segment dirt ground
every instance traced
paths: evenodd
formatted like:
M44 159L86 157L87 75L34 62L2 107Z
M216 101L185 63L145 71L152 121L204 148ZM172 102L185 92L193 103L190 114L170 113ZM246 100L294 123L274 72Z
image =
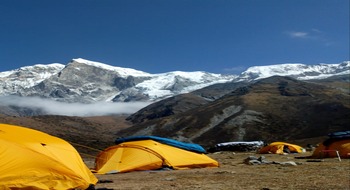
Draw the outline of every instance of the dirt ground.
M126 173L103 175L96 175L101 182L110 182L108 183L97 183L96 189L135 190L153 190L168 189L172 190L183 189L189 189L242 190L278 190L282 189L303 190L350 190L350 159L343 159L340 161L336 158L328 158L320 160L310 159L297 159L294 157L307 156L311 153L282 155L247 153L221 152L208 154L208 156L216 160L220 163L220 167L216 168L209 168L182 170L156 171L143 171ZM279 164L247 165L243 161L250 156L256 157L265 156L267 161L285 162L290 161L296 162L299 165L293 166L288 166ZM84 159L89 167L93 167L93 159Z

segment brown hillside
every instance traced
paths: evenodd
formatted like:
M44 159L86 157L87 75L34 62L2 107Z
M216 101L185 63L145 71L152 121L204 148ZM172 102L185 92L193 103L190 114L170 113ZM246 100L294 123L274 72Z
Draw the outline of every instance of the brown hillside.
M322 83L313 81L305 82L286 77L271 77L249 85L226 84L214 85L212 90L210 87L191 93L169 98L151 105L130 116L73 117L61 116L39 116L25 117L0 115L0 122L18 125L36 129L62 138L75 144L82 153L88 153L95 150L79 147L82 145L96 149L103 149L113 144L115 139L122 136L141 135L156 135L200 144L207 148L221 142L236 141L263 140L267 142L276 141L284 141L293 142L303 145L311 143L319 143L330 132L347 130L350 125L350 104L349 93L343 88L349 84L347 80L329 79ZM220 93L221 87L226 89Z
M190 141L209 147L221 142L234 141L241 141L262 140L267 142L276 141L302 142L307 143L302 139L308 139L310 143L317 143L329 133L336 131L347 130L350 125L350 113L349 94L339 89L310 82L299 81L288 77L280 77L276 76L261 80L253 84L238 88L222 97L212 102L187 110L183 112L135 124L130 128L118 132L118 136L143 135L155 135L169 137L184 141ZM165 99L163 104L167 103Z

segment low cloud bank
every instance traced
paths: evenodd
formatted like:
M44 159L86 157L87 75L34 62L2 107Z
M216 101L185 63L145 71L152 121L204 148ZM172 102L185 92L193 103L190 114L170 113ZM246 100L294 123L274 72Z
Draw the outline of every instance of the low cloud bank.
M0 96L0 105L5 106L12 106L23 107L33 109L39 109L43 111L49 115L55 115L78 116L96 116L116 114L131 114L150 104L150 102L98 102L89 104L77 103L67 103L46 99L35 97L30 97L8 96Z

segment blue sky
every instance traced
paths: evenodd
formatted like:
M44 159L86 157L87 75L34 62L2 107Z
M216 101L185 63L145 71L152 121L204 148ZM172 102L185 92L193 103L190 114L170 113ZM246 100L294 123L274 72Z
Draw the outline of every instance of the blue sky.
M0 0L0 72L14 69L24 66L39 64L58 63L67 64L72 58L81 58L105 63L116 66L132 68L151 73L160 73L179 70L184 71L204 71L216 73L236 74L251 66L267 65L285 63L302 63L306 64L329 63L338 63L349 60L349 0L58 0Z

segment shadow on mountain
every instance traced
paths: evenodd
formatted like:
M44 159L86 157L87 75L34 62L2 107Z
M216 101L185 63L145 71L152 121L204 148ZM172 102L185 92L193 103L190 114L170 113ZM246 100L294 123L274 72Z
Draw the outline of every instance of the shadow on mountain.
M152 135L176 139L181 141L197 143L208 149L218 143L234 141L250 141L261 140L265 142L280 141L286 141L300 145L315 144L326 138L328 133L338 131L348 130L350 123L350 109L349 76L337 76L321 80L301 81L288 77L273 76L269 78L259 80L253 83L233 83L217 84L192 92L168 98L150 105L131 115L118 115L87 117L73 117L52 115L30 116L11 115L15 108L5 107L1 107L0 122L33 128L64 139L72 143L83 154L95 155L100 150L112 145L116 138L137 135ZM32 112L24 108L16 108L24 114ZM85 148L90 147L95 150Z
M151 105L128 117L129 121L133 122L133 127L122 130L117 133L118 136L145 135L152 135L169 137L180 140L197 143L209 148L217 143L233 141L247 141L262 140L266 142L279 141L287 141L297 143L306 143L305 138L310 143L317 143L329 133L335 131L347 130L350 123L350 102L348 90L349 84L348 80L344 80L346 76L325 80L301 81L288 77L273 76L250 84L226 84L219 87L215 85L190 93L172 97Z

